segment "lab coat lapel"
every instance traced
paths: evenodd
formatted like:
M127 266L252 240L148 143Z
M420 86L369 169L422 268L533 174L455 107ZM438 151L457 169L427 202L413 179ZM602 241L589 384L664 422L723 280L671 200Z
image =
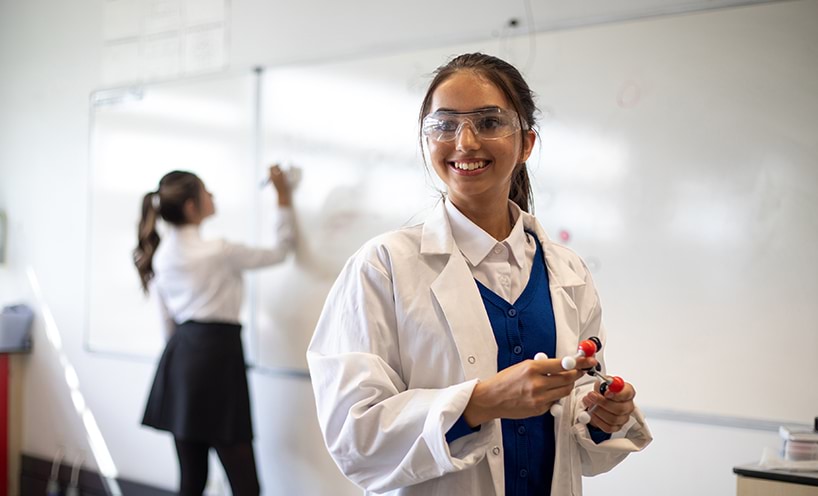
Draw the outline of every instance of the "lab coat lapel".
M497 373L497 348L490 322L481 297L465 258L455 244L442 201L433 212L424 225L421 244L421 256L449 256L441 271L431 285L431 290L440 307L457 347L466 380L477 378L486 379Z
M585 281L556 253L556 247L551 243L544 230L532 215L523 212L525 229L535 232L542 246L549 279L549 284L556 327L556 356L561 357L574 354L577 348L578 340L581 333L581 326L579 312L573 297L573 288L585 285Z

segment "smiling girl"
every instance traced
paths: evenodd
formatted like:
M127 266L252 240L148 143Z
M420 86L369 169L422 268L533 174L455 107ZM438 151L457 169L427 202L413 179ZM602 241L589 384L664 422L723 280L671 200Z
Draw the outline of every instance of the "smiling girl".
M554 357L574 354L580 341L596 336L606 342L598 295L588 270L577 254L550 241L536 218L528 213L531 202L526 162L536 141L534 97L520 73L505 61L483 54L464 54L438 69L420 108L421 143L448 193L425 223L388 233L371 240L349 260L329 295L307 354L321 427L329 451L344 474L369 493L404 495L581 495L581 476L607 472L630 452L641 450L652 439L643 417L634 404L635 388L627 383L621 392L601 395L581 369L604 365L603 354L577 360L577 368L564 371L558 359L533 360L538 351ZM575 424L578 414L595 404L589 426ZM561 399L564 413L555 419L548 409Z

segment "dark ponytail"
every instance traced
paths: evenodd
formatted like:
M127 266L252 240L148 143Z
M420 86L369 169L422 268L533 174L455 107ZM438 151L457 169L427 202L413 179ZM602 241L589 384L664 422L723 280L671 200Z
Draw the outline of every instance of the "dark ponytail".
M154 275L153 266L153 257L160 243L160 237L156 229L158 216L172 225L183 225L187 223L184 210L185 203L191 199L198 208L203 185L201 181L195 174L184 171L172 171L164 176L160 181L158 191L146 193L142 199L141 214L137 232L138 243L133 252L133 260L139 274L141 285L144 292L148 292L149 284Z
M532 190L525 161L518 165L517 169L511 179L511 185L508 198L518 205L523 211L530 212L529 208L533 209Z
M419 119L420 126L422 129L422 120L429 113L433 94L438 86L457 72L465 70L470 70L484 77L493 83L503 93L519 116L521 128L534 130L536 123L535 115L537 111L533 93L519 71L512 65L496 57L480 53L470 53L457 56L444 65L437 68L434 73L434 77L427 91L422 104ZM509 198L520 207L523 211L530 212L533 206L532 192L525 162L517 164L517 169L511 179ZM423 148L423 137L421 132L418 137Z
M153 269L152 264L153 256L160 242L160 238L156 230L156 221L158 214L157 210L154 205L154 200L158 200L158 193L151 192L144 195L141 210L141 216L138 227L138 243L136 248L133 253L134 263L139 274L143 291L147 294L149 282L153 276Z

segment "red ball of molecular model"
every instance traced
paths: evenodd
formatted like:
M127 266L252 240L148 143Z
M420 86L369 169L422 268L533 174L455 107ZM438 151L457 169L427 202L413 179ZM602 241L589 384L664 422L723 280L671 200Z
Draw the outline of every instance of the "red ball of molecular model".
M600 339L594 336L586 340L581 341L578 346L577 351L574 355L564 357L561 362L563 370L570 370L576 367L576 360L583 357L590 358L602 349L602 344ZM601 373L601 367L598 363L596 368L584 369L588 374L601 381L599 390L602 395L609 390L614 393L618 393L624 390L625 382L621 377L615 376L607 376ZM590 422L591 414L598 405L594 405L587 411L582 412L578 416L578 421L583 424ZM562 403L558 401L551 406L550 411L552 415L556 417L562 414ZM540 352L535 355L534 360L540 360L549 358L545 353Z

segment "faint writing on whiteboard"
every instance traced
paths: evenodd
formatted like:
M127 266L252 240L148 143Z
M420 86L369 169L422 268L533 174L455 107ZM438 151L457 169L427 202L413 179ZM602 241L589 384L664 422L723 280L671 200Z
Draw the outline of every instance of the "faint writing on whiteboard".
M624 82L617 96L617 105L622 108L634 108L639 104L644 92L643 88L636 82L632 80Z
M104 41L102 68L102 83L107 86L128 83L168 80L196 74L219 71L227 66L227 53L226 0L109 0L104 3L103 28Z

